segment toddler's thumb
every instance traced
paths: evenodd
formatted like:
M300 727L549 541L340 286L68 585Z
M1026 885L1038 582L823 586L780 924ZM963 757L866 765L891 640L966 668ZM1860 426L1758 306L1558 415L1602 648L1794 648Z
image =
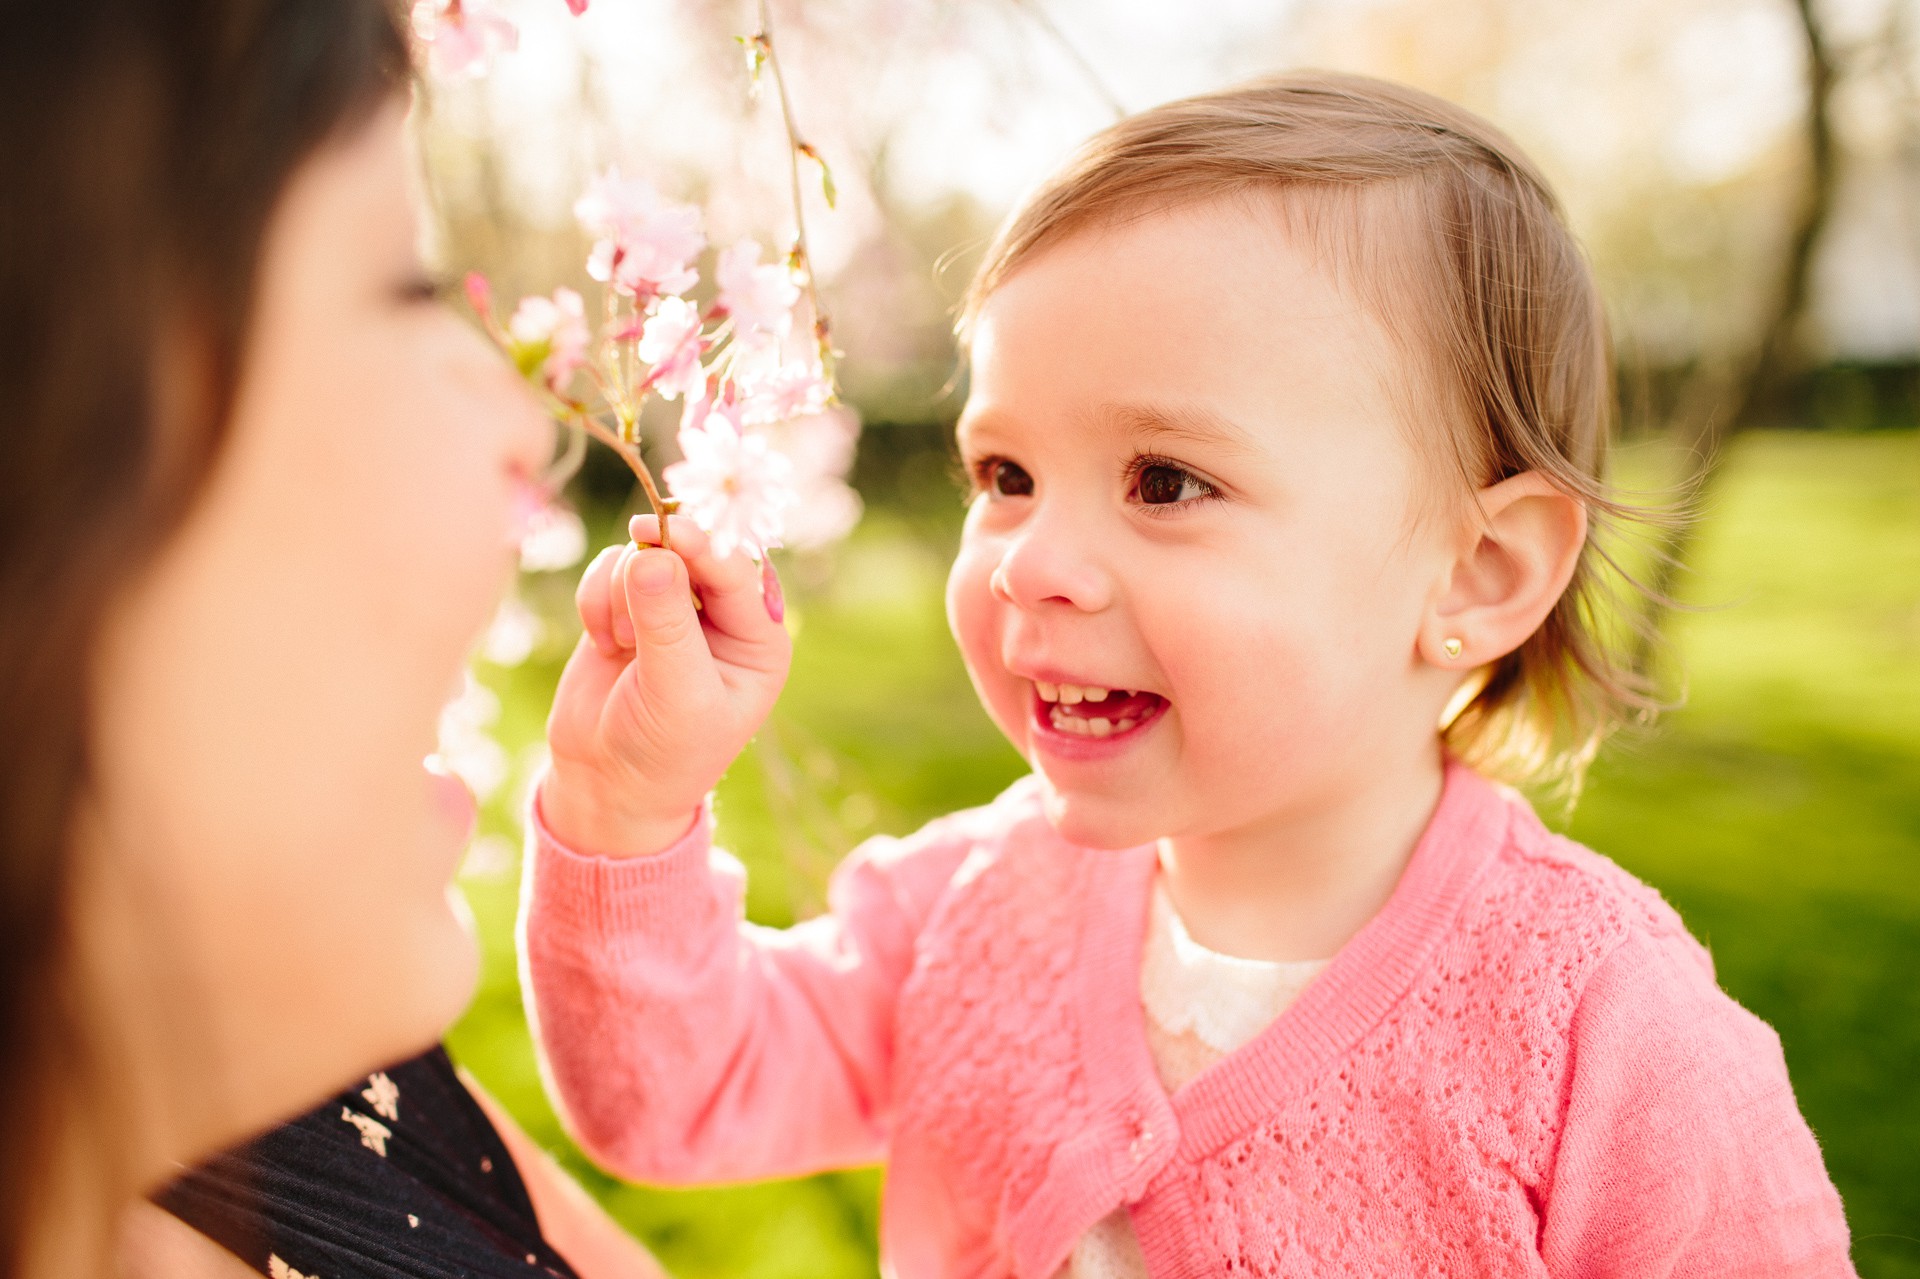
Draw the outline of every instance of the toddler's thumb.
M627 558L625 596L645 683L666 694L685 689L709 670L711 658L693 602L686 566L677 553L659 548L642 548Z

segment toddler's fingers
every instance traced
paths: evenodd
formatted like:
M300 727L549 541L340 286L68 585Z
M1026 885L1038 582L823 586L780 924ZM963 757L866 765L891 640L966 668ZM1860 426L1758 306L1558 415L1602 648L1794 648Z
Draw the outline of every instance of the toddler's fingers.
M713 554L709 537L684 516L671 517L672 549L686 561L690 577L700 596L707 624L730 638L751 645L761 645L784 636L763 591L761 567L740 551L721 558ZM630 531L637 545L657 544L658 525L653 516L638 516L630 522Z
M576 590L576 605L585 633L600 652L608 657L620 656L621 648L615 638L612 623L613 591L623 546L609 546L599 553L584 572ZM621 602L624 610L624 596Z
M677 554L656 548L634 550L623 559L620 574L636 650L636 664L647 702L663 707L683 706L699 700L702 690L716 684L717 677L700 618L694 609L685 564Z
M628 594L627 573L630 562L637 553L637 547L628 545L619 548L619 555L614 559L610 592L610 608L609 625L616 643L624 650L632 650L638 647Z
M755 571L752 561L743 553L737 552L724 557L714 555L710 536L683 514L670 517L672 549L687 562L691 578L703 596L708 588L730 589ZM638 546L656 546L661 545L656 517L650 515L634 516L629 523L630 538Z

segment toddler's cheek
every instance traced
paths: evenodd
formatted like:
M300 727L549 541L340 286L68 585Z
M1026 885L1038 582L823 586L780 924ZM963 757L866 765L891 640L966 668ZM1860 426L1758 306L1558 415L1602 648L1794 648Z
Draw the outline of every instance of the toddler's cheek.
M1229 660L1225 655L1178 683L1182 694L1176 698L1185 750L1199 767L1229 777L1251 768L1254 781L1265 775L1268 787L1280 766L1326 750L1331 736L1339 733L1338 717L1330 713L1328 686L1311 671L1269 650L1270 658L1259 663Z
M982 620L973 626L961 628L957 636L965 663L978 700L999 729L1016 747L1024 750L1026 718L1026 684L1009 675L999 657L999 636L990 622Z
M1001 657L1001 622L999 607L987 585L990 568L970 561L964 550L949 579L947 595L948 624L965 663L979 701L1000 730L1016 748L1025 751L1028 685L1007 672Z

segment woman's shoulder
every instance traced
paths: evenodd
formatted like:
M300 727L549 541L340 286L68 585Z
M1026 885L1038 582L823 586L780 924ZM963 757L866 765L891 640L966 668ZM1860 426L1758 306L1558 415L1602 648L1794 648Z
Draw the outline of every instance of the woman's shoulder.
M496 1129L458 1077L443 1049L437 1047L357 1081L320 1106L190 1170L153 1196L159 1206L264 1275L324 1276L328 1279L406 1279L425 1274L518 1277L537 1265L539 1273L570 1277L574 1271L546 1239L518 1168Z

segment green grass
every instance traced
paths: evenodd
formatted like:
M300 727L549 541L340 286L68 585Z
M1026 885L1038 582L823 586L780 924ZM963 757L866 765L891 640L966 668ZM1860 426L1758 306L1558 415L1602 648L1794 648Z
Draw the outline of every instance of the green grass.
M1920 830L1920 433L1761 435L1742 440L1707 517L1687 598L1703 608L1676 621L1674 647L1690 674L1689 703L1650 733L1619 739L1602 758L1569 829L1662 890L1712 949L1725 988L1780 1031L1799 1096L1847 1204L1863 1276L1920 1276ZM833 567L789 565L800 624L795 672L773 723L720 788L721 836L751 867L750 914L775 925L816 909L825 873L853 841L876 830L907 831L934 814L988 798L1021 770L976 705L944 628L939 595L952 530L874 516ZM517 991L511 933L517 879L506 869L464 880L486 948L481 992L449 1039L455 1054L681 1276L873 1275L876 1174L872 1170L793 1182L677 1193L619 1185L595 1172L567 1145L540 1090ZM534 742L563 650L489 680L504 696L501 738L515 747ZM558 611L571 587L556 581L538 584ZM488 830L507 832L505 800L489 809Z

